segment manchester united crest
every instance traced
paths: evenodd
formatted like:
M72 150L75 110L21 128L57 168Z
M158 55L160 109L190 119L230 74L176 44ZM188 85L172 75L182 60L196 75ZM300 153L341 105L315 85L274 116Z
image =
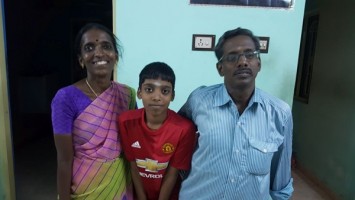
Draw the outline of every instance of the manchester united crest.
M162 150L165 154L169 154L173 152L174 152L175 148L171 143L166 143L162 146Z

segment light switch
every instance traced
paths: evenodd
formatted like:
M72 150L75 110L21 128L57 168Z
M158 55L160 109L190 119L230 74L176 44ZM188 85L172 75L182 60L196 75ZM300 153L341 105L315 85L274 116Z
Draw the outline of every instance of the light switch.
M259 35L258 39L259 37L260 49L260 53L268 53L269 46L270 40L270 38L268 37L260 37Z
M192 46L192 50L208 51L212 51L214 50L215 42L215 35L197 34L193 34Z

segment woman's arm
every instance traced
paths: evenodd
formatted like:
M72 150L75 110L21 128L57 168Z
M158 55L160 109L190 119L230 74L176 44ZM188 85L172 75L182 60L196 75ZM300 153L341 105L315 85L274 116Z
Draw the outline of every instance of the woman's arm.
M135 161L132 161L130 162L132 178L136 195L137 199L140 200L145 200L147 199L146 196L144 189L143 184L141 180L137 166Z
M54 138L57 151L57 191L59 196L59 200L70 200L71 188L72 169L73 159L73 149L72 138L71 134L54 134Z
M171 166L170 165L167 169L167 170L162 181L162 183L159 196L159 200L169 200L174 187L175 186L179 171L179 170Z

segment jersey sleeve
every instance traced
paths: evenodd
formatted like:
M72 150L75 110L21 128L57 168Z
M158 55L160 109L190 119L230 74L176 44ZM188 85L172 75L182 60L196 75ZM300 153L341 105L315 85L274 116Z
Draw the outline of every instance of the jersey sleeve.
M190 123L189 122L189 126L184 130L179 142L178 147L177 145L176 151L170 161L171 166L180 170L188 170L190 169L192 156L196 142L196 128L194 124Z
M119 135L120 136L119 141L121 143L123 151L125 156L128 161L133 161L134 159L133 155L131 153L130 148L131 148L129 144L130 144L129 140L128 133L126 125L124 118L124 114L123 116L122 114L118 116Z

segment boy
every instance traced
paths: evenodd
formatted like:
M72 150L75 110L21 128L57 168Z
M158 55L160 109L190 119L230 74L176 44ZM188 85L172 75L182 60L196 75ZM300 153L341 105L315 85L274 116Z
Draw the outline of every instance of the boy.
M144 67L139 76L139 87L137 91L137 97L143 101L144 108L123 113L118 117L122 145L126 157L130 164L135 193L137 199L159 200L178 199L178 195L180 183L178 174L180 170L189 170L190 164L195 142L195 136L196 128L192 122L180 116L168 108L169 104L174 98L175 75L173 71L167 64L159 62L154 62Z

